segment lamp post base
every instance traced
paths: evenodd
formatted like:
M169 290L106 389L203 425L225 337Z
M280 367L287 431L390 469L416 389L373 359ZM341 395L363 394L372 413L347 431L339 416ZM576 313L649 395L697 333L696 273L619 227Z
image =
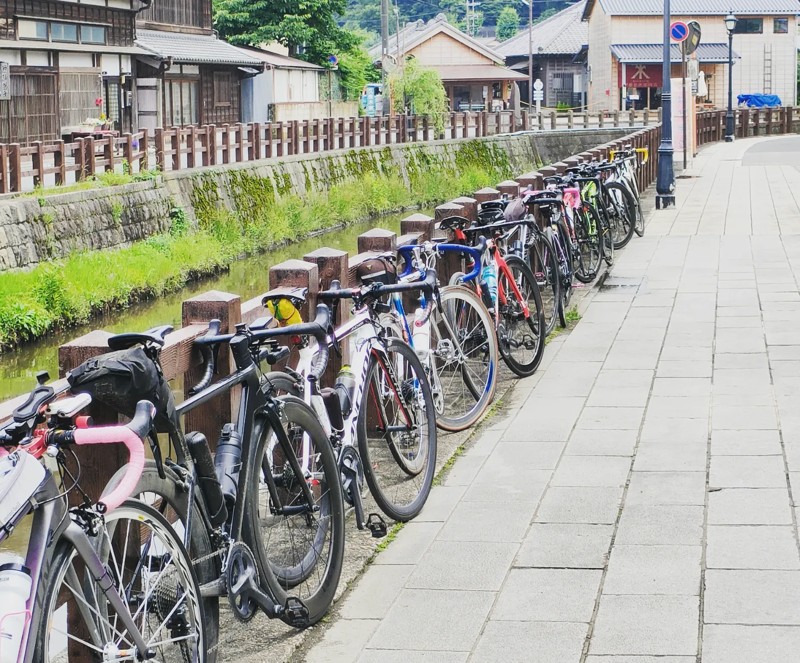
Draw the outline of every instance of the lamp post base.
M675 194L656 194L656 209L665 209L671 206L675 205Z

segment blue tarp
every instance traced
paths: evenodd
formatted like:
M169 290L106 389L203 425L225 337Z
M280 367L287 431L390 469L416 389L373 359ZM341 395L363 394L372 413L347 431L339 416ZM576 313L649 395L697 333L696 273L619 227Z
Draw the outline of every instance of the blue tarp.
M777 107L782 105L781 99L777 95L755 94L741 94L737 96L738 101L738 105L745 105L749 107L761 108L764 107Z

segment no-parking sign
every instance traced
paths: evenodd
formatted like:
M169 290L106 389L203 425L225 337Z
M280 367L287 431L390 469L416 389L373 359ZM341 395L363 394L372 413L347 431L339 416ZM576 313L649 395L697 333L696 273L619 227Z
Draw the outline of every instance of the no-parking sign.
M688 25L684 22L680 21L676 21L671 24L670 29L670 33L672 40L678 43L683 42L687 37L689 33L689 29Z

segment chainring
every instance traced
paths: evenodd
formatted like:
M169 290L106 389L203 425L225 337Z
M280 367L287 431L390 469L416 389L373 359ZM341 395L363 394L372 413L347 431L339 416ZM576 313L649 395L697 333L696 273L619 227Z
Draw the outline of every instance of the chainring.
M259 587L259 577L254 555L247 545L241 542L236 542L231 547L228 555L225 576L229 604L235 618L239 621L245 623L251 621L259 609L258 605L248 594L248 587L252 585Z

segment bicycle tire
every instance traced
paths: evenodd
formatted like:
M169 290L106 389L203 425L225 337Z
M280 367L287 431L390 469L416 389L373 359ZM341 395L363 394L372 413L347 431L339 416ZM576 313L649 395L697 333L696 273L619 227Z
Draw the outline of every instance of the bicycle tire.
M557 224L558 231L551 226L548 226L545 231L553 247L558 262L559 296L557 312L560 326L565 329L567 325L566 318L566 308L571 297L571 292L572 286L571 281L572 277L571 246L568 245L560 224Z
M602 253L600 234L602 230L594 218L590 219L588 211L582 208L575 210L576 257L574 275L577 280L585 284L593 283L599 272L600 264L603 258Z
M345 530L344 506L337 462L329 440L312 409L296 396L280 396L282 416L289 427L289 443L299 450L297 457L301 468L306 474L298 479L286 458L285 450L275 442L269 420L261 415L254 423L253 438L256 447L254 467L260 469L251 473L246 499L251 501L245 508L245 537L255 556L260 576L277 604L284 604L289 597L296 597L303 601L308 611L310 624L315 624L325 615L335 596L344 560ZM312 494L319 498L315 505L318 517L311 523L308 511L283 517L273 515L280 506L273 503L267 490L261 490L263 477L266 471L279 478L281 495L288 507L296 506L302 501L300 484L308 482L308 475L312 476ZM287 538L279 541L277 528L286 523ZM301 540L304 531L311 536ZM324 563L321 552L326 552ZM253 504L254 495L259 503ZM319 526L310 530L315 522ZM312 462L316 468L309 469Z
M498 354L497 341L492 318L479 297L472 291L462 286L447 286L440 289L441 308L436 310L431 325L431 350L433 354L438 386L432 384L432 390L439 389L444 410L440 415L437 408L436 422L440 429L454 432L464 430L478 421L494 398L497 382ZM449 366L453 375L448 382L442 376ZM466 387L468 394L458 388L458 383ZM460 402L465 402L466 411L458 407ZM458 337L453 340L451 331Z
M165 478L161 478L154 460L147 459L136 488L131 495L155 509L169 522L180 521L181 527L176 530L179 536L183 537L183 524L187 522L188 506L188 494L183 487L184 482L169 465L163 467ZM218 580L220 572L220 558L214 555L215 550L205 524L206 519L201 504L201 493L197 488L193 505L191 537L188 550L196 576L200 585ZM209 644L207 659L207 663L214 663L217 658L217 646L220 630L219 601L215 596L202 598L206 631L206 640ZM127 472L127 466L123 466L112 477L104 489L104 494L108 493L120 482Z
M636 221L634 227L634 231L638 237L643 237L645 232L645 221L641 204L641 202L638 196L634 196L635 203Z
M432 394L421 362L411 347L396 339L387 339L385 346L385 358L376 351L371 354L366 372L365 389L357 422L358 445L367 483L378 506L392 521L405 522L417 516L423 508L431 489L436 465L437 441L436 420ZM392 421L396 422L399 406L414 421L406 421L404 427L418 428L420 432L418 450L414 454L408 430L405 437L396 437L389 428L398 424L389 422L386 404L379 401L385 394L394 400ZM370 410L372 403L377 407L375 413ZM396 476L389 476L394 469Z
M530 316L526 319L518 301L508 294L512 293L504 271L498 275L498 285L502 284L507 296L506 302L500 305L502 325L502 329L498 329L498 342L500 353L510 370L520 377L526 377L533 374L539 366L544 352L545 338L545 328L541 297L536 280L526 262L515 256L505 257L507 266L513 274L522 295L526 298ZM522 347L529 351L530 338L535 339L536 344L530 357L522 358L514 352ZM518 328L522 330L522 340L514 340L514 331Z
M560 295L560 283L558 261L551 239L545 233L538 233L531 244L528 253L528 260L530 268L536 278L543 301L543 307L545 318L546 332L548 336L555 328L556 322L559 317Z
M159 656L159 660L207 663L206 652L208 645L200 597L200 588L187 552L172 525L153 508L136 500L127 500L105 518L106 526L93 542L116 586L130 589L119 592L145 641L158 654L166 646L174 643L176 658ZM87 575L86 569L75 548L66 540L58 542L47 574L40 584L36 605L41 606L33 661L41 662L64 661L64 649L68 659L73 651L83 659L89 649L99 649L100 656L111 653L99 648L100 643L88 643L86 635L94 630L98 635L104 632L116 635L103 647L129 647L132 640L120 631L126 628L113 612L95 580ZM74 636L73 645L63 643L65 633L57 632L69 614L91 619L93 630L82 624L85 630ZM153 643L145 624L158 624L155 635L169 628L167 642ZM124 545L119 542L118 527L123 518L129 521ZM141 544L141 536L149 526L157 544ZM97 587L92 606L87 601L87 592ZM137 582L130 572L148 574ZM130 543L131 523L138 542ZM107 631L96 627L101 620L105 620ZM141 553L148 555L146 564L139 563ZM148 590L143 601L140 592L145 586ZM189 636L182 635L184 629L189 629ZM74 560L78 562L77 568L71 567ZM77 582L77 588L68 581Z
M634 204L633 197L625 186L618 182L611 182L605 185L605 190L607 194L606 207L611 210L613 218L618 222L615 230L614 245L615 250L623 248L628 244L634 234L635 220ZM617 197L611 192L618 192Z

